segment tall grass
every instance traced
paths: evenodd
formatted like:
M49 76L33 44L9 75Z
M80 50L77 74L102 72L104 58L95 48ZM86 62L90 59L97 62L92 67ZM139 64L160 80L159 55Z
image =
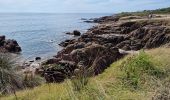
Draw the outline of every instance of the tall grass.
M0 54L0 95L9 94L13 93L14 94L15 94L17 90L21 90L26 88L30 88L40 85L42 82L43 84L43 79L40 77L39 76L31 77L28 75L24 75L23 73L19 73L19 70L18 72L17 66L15 62L12 58L12 57L7 54Z
M33 76L31 75L32 76L28 75L23 75L22 83L23 83L24 88L33 88L42 84L45 83L45 79L43 78L38 75Z
M72 87L73 87L75 91L79 91L84 88L87 84L89 80L88 73L86 70L75 69L74 76L72 76L71 83L72 83Z
M16 89L21 88L23 88L22 81L21 82L22 78L21 75L17 74L14 66L14 62L12 62L9 56L4 54L1 54L0 57L0 93L2 94L11 93L15 93Z

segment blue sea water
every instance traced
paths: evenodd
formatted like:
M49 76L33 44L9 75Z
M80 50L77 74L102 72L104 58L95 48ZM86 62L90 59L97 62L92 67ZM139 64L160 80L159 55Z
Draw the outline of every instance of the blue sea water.
M72 31L76 29L82 31L80 32L84 32L91 27L95 25L91 23L85 23L81 20L79 19L84 18L95 18L107 15L110 15L108 14L57 14L37 13L0 13L0 35L4 35L9 39L13 39L17 40L22 49L22 51L20 55L25 58L33 58L38 56L43 58L52 57L52 56L57 54L57 52L62 49L61 48L58 44L66 39L72 38L72 36L66 35L65 32Z

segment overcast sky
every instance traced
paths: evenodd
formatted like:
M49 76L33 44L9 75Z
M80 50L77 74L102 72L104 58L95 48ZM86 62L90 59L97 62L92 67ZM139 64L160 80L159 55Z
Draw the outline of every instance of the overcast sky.
M0 0L0 12L33 12L58 13L115 13L125 11L137 11L147 9L151 9L162 8L170 6L170 0Z

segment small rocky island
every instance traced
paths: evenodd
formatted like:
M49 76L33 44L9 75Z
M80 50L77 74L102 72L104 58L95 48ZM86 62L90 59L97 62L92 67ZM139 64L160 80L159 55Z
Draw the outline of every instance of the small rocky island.
M116 15L112 16L108 16L88 21L84 22L94 22L99 24L93 27L83 34L77 39L72 39L61 42L62 43L58 44L64 48L59 52L57 54L53 59L50 59L43 63L43 67L39 71L45 78L47 82L62 82L66 78L70 78L74 75L77 70L86 72L90 70L91 75L96 75L101 73L112 63L123 57L125 55L129 53L133 53L136 51L143 49L150 49L162 46L169 46L170 40L170 27L168 17L163 16L159 15L160 16L154 15L153 19L148 19L147 16L121 16ZM78 35L80 35L80 33L76 31ZM68 34L73 34L72 32Z

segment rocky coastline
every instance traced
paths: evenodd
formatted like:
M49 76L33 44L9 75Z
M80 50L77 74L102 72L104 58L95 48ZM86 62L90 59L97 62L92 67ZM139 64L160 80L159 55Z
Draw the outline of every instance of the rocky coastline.
M145 17L137 16L128 16L124 17L116 16L105 16L107 17L103 17L95 19L89 19L92 21L84 21L87 22L92 22L99 23L99 24L91 28L85 33L84 33L77 39L72 39L61 42L59 45L63 47L63 49L55 55L53 59L50 59L43 63L43 67L38 72L45 78L47 82L60 82L64 81L65 78L72 78L77 70L89 71L90 68L90 71L91 75L96 75L102 73L109 65L115 61L116 61L132 51L137 51L143 49L150 49L158 47L163 46L170 43L170 28L166 20L163 18L159 20L154 20L145 19L148 17L144 16ZM80 36L81 33L78 32ZM143 19L144 20L139 20L139 19Z

